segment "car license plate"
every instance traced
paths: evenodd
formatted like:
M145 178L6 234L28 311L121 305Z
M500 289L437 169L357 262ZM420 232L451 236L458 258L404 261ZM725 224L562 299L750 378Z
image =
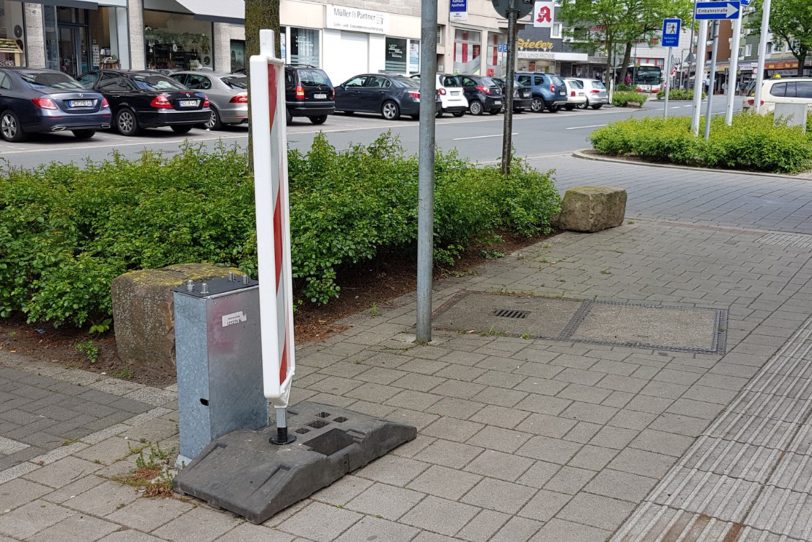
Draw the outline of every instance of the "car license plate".
M68 103L70 107L74 108L93 107L95 100L72 100Z
M495 105L500 105L502 104L501 100L497 100L495 101L494 102Z
M198 100L180 100L179 102L179 106L182 107L197 107L199 103Z
M452 96L459 96L460 94L460 92L458 91L451 91L450 94Z
M314 96L315 99L326 99L327 97L326 93L315 93Z

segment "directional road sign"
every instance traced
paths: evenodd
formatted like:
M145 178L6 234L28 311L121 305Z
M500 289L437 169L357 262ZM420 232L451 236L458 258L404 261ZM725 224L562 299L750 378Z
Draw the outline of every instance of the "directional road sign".
M680 18L668 18L663 21L661 46L666 47L678 47L679 43L681 22Z
M751 0L740 0L741 7L742 6L746 6L750 5Z
M740 15L740 2L738 1L720 2L699 2L696 4L695 15L695 20L713 20L738 19Z

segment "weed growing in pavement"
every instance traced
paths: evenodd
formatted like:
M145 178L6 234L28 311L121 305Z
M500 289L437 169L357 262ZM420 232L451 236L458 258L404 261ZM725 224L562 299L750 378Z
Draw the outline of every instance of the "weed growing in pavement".
M171 468L171 452L162 450L158 444L147 443L146 445L130 449L132 454L138 454L135 463L135 467L130 473L113 477L112 479L121 483L140 489L146 497L170 497L172 493L173 470Z
M135 375L133 371L130 367L125 367L115 371L110 372L109 374L111 377L123 380L132 380Z
M85 357L90 364L94 364L98 361L99 357L99 350L92 339L89 339L84 341L78 342L74 345L76 350L85 356Z
M379 316L380 314L380 310L377 304L378 303L373 303L368 312L370 316L375 317Z

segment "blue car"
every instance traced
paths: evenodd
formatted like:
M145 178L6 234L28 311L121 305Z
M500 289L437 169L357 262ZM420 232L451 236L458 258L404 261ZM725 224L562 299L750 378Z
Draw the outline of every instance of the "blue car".
M532 98L530 106L531 111L536 112L541 112L545 109L552 113L556 113L562 107L566 105L567 101L567 93L564 81L557 75L544 73L522 72L516 72L516 81L531 88Z
M20 68L22 69L0 69L0 137L7 141L14 142L22 141L29 133L40 133L70 131L79 139L87 139L93 136L97 130L110 128L111 111L107 100L99 93L85 89L75 80L68 75L54 70Z

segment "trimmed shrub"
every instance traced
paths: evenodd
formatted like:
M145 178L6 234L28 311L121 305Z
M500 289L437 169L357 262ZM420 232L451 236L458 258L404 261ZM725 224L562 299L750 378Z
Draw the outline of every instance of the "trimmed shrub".
M113 278L128 270L161 267L175 263L206 262L237 266L255 277L257 270L253 182L243 152L221 146L210 153L189 145L172 158L148 153L133 161L114 156L111 160L79 166L52 164L33 170L8 169L0 178L0 318L23 312L29 321L80 326L106 321L111 316L110 287ZM289 151L289 161L293 276L299 300L326 303L340 294L336 281L338 267L374 258L379 250L414 250L417 228L417 158L405 155L396 139L387 133L371 144L337 152L322 135L316 137L309 152ZM436 153L435 238L438 262L449 265L468 244L503 230L528 236L551 231L550 220L559 210L559 196L548 173L541 173L516 160L509 177L503 177L497 167L481 167L450 153Z
M694 94L693 89L689 89L671 88L669 95L669 99L677 101L689 101L693 100ZM657 100L664 100L665 96L665 91L664 89L657 92ZM707 94L703 91L702 95L703 99Z
M618 91L613 93L612 104L618 107L625 107L632 103L642 105L647 101L648 97L646 94L624 91Z
M726 126L723 117L713 117L710 141L694 137L690 130L690 117L630 119L611 124L592 133L591 138L594 149L603 154L618 156L635 156L648 161L693 165L719 168L788 173L800 171L809 167L812 160L812 144L808 136L799 128L791 128L784 125L775 126L773 117L747 114L734 115L733 126ZM704 132L704 122L699 131Z

